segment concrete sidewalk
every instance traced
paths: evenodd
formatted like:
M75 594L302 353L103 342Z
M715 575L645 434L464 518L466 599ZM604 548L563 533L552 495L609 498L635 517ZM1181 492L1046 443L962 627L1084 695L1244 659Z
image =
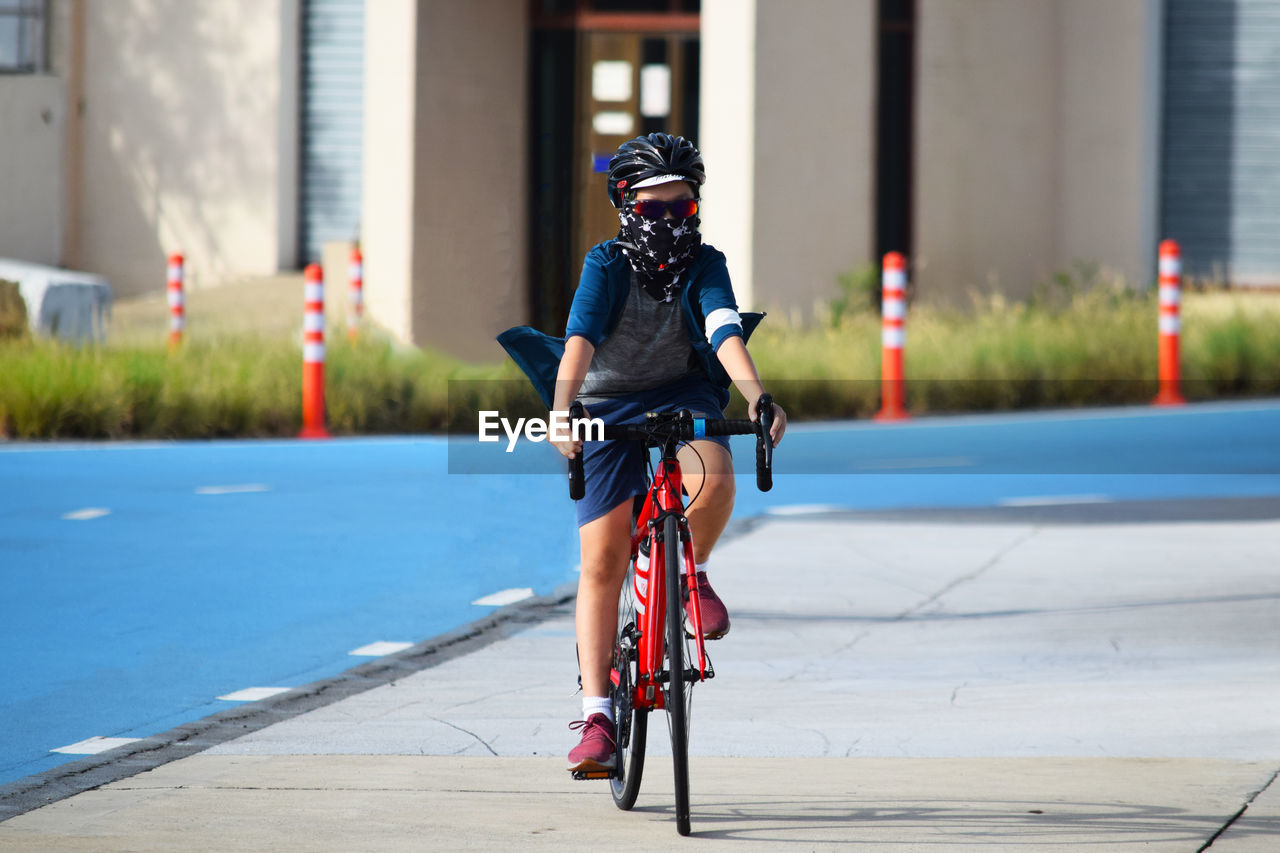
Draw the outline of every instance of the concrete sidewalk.
M1163 850L1273 851L1280 845L1280 597L1280 522L1073 524L869 520L834 517L766 521L718 550L713 578L735 617L732 634L712 647L718 677L695 693L691 771L694 838L675 836L664 719L652 718L650 758L636 811L618 812L602 783L572 783L562 765L574 736L564 727L577 713L571 606L487 647L171 763L0 823L0 850L325 850L554 849L606 842L627 850L667 846L822 849L863 844L889 850L945 848Z

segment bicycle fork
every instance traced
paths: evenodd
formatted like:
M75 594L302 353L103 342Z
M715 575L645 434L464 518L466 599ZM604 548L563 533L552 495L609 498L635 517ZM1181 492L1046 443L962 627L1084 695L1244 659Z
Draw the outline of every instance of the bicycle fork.
M671 676L663 667L663 655L666 638L664 627L666 608L665 557L668 544L664 540L661 521L668 514L678 515L679 542L675 545L680 549L684 581L681 591L684 600L693 602L690 626L697 653L697 667L685 666L685 680L698 683L714 677L714 671L708 660L701 628L701 610L697 587L696 573L690 570L693 565L693 548L686 518L674 510L658 512L650 522L652 532L645 612L639 616L642 625L638 645L639 674L635 688L636 707L665 708L663 689Z

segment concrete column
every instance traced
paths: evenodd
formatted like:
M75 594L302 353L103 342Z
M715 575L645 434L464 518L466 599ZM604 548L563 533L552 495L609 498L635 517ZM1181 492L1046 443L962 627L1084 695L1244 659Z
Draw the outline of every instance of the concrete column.
M278 202L276 267L281 270L292 269L298 264L300 163L301 57L302 0L280 0L280 41L277 152L276 195Z
M502 0L423 0L419 5L415 153L417 164L415 183L412 341L432 345L469 359L496 361L506 356L493 339L497 332L527 319L528 152L527 125L528 24L525 6Z
M707 182L701 193L705 201L702 222L703 239L725 253L737 298L742 307L755 306L753 267L756 113L756 34L757 0L702 0L701 15L700 139L696 141L707 165Z
M706 240L727 253L738 301L746 307L784 310L798 320L812 318L814 308L836 297L838 274L867 262L872 251L875 69L874 4L871 0L807 0L802 4L772 0L705 0L702 7L701 147L708 164L704 229Z
M496 361L504 357L493 336L527 318L527 22L523 8L501 0L449 0L380 0L366 4L367 35L364 230L367 314L405 342L434 347L466 359Z
M366 316L383 326L400 341L411 341L412 263L414 252L413 198L416 175L415 140L417 40L417 3L413 0L380 0L365 4L365 64L362 232L364 258L364 293Z

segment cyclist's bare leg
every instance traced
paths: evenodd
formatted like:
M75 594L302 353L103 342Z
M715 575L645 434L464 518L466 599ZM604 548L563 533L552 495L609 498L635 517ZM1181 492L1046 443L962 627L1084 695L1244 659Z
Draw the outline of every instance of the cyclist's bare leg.
M626 502L579 528L581 563L576 609L576 628L579 661L584 696L608 696L612 653L617 627L617 604L629 561L632 500L628 498Z
M732 469L731 454L716 442L699 440L681 448L678 453L685 489L691 499L697 496L696 500L689 504L686 512L694 544L694 556L697 563L705 562L728 523L732 513L736 491Z

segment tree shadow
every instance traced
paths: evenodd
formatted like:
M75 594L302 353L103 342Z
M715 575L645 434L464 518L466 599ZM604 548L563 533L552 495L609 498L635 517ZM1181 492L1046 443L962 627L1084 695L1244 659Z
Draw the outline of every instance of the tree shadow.
M118 292L129 294L164 289L167 254L183 250L196 259L194 273L217 277L243 274L264 263L274 268L278 249L276 207L297 202L278 197L280 60L278 39L250 40L256 22L240 20L235 6L182 0L153 0L125 15L111 4L86 5L86 47L82 138L83 176L79 262L107 275Z

